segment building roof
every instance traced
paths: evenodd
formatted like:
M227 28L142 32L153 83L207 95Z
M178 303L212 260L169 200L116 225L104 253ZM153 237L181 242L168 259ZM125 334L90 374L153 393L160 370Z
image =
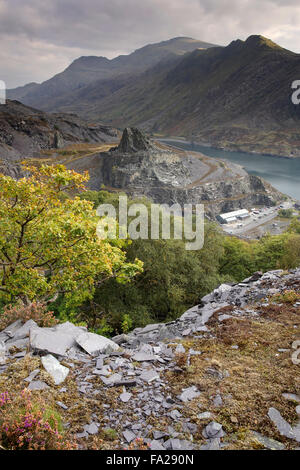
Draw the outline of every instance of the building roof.
M232 211L234 212L224 213L219 216L223 219L229 219L234 217L238 217L242 216L249 215L249 211L246 209L240 209L242 210Z

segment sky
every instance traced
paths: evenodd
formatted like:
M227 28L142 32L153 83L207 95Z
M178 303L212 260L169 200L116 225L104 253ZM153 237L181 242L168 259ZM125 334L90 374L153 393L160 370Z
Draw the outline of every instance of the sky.
M300 53L300 0L0 0L0 80L4 80L8 89L34 81L41 82L64 70L73 60L83 55L105 56L111 58L121 54L127 54L144 45L180 36L185 36L225 46L235 39L245 39L252 34L260 34L273 40L283 47Z

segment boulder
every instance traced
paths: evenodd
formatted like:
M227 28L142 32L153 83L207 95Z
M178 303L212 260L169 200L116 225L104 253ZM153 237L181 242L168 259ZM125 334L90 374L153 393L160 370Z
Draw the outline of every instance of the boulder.
M31 328L38 328L38 326L35 321L31 320L28 320L26 323L19 328L17 330L14 334L13 339L14 341L24 339L28 337L30 332Z
M74 338L70 335L51 330L49 329L35 328L30 330L30 348L35 352L46 354L51 354L57 356L66 356L68 351L74 344Z
M115 343L107 338L93 333L84 332L76 338L77 344L83 349L91 356L96 356L100 354L108 354L119 349L119 346Z
M41 358L42 363L45 369L51 376L55 384L55 385L59 385L64 382L69 373L69 369L66 367L62 366L56 358L51 355L48 355Z

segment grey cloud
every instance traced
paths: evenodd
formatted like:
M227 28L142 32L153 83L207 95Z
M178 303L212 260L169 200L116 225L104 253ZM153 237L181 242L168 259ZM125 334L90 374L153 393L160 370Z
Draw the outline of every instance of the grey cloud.
M298 34L300 23L300 6L298 0L84 0L9 0L0 0L0 79L5 79L10 87L17 86L29 81L42 81L65 68L71 61L80 55L104 55L110 57L123 53L128 53L150 42L156 42L180 35L189 36L209 42L225 45L235 38L245 39L251 34L262 34L295 51L300 52L300 39Z

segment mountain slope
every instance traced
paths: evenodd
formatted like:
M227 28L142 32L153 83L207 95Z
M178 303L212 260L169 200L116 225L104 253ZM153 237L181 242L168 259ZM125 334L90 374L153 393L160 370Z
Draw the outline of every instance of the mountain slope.
M50 114L28 107L16 101L7 100L6 105L0 105L0 172L14 176L20 176L20 162L28 158L34 158L39 159L44 155L45 151L52 149L60 149L70 144L86 142L93 143L97 143L110 142L116 140L118 135L116 130L98 123L98 125L90 125L76 115Z
M111 60L104 57L81 57L77 59L64 71L58 74L22 95L22 102L30 106L34 106L47 111L51 111L56 110L64 104L63 96L75 92L88 85L98 80L110 80L122 77L127 77L141 73L161 61L172 57L176 57L193 50L197 48L207 48L214 45L190 38L180 37L165 41L155 44L151 44L137 50L131 54L127 55L119 56ZM17 98L18 89L8 91L8 96L11 100ZM59 97L59 103L56 102Z
M126 125L139 125L150 131L173 135L183 135L213 144L230 148L286 155L294 154L300 156L299 146L300 134L298 130L300 118L299 110L291 101L291 84L300 74L300 55L282 48L262 36L251 36L245 41L236 40L225 48L217 47L204 50L196 50L164 68L147 70L140 78L117 91L89 109L89 115L94 118L101 112L101 116L108 122L119 127Z

